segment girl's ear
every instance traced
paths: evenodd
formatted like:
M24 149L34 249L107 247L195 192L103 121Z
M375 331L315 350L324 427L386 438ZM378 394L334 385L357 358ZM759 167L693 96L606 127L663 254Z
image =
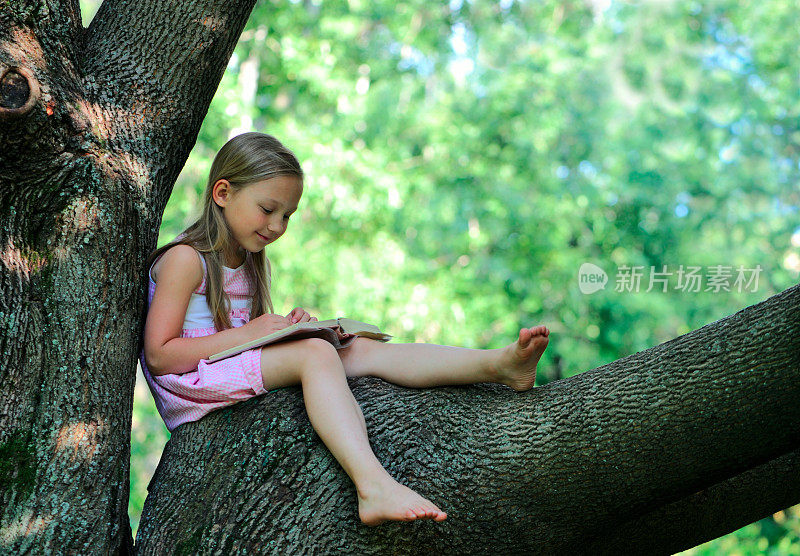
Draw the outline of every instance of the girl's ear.
M226 179L218 179L212 187L212 198L217 205L224 208L230 199L232 192L230 184Z

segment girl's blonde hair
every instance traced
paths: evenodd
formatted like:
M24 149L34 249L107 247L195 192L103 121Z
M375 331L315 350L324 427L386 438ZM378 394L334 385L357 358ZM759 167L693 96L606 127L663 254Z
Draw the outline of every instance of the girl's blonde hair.
M227 179L235 193L256 182L287 175L298 177L301 188L303 183L303 171L295 155L273 136L257 132L249 132L233 137L220 149L213 161L203 199L203 211L198 220L190 226L173 241L157 249L148 257L147 264L148 269L159 256L172 247L179 244L191 245L205 258L207 270L206 281L206 293L207 301L216 329L220 331L232 327L229 315L230 299L223 289L223 249L230 244L231 236L220 207L212 200L213 185L220 179ZM245 270L255 288L252 294L251 319L274 310L270 294L271 280L271 266L264 250L254 253L246 253Z

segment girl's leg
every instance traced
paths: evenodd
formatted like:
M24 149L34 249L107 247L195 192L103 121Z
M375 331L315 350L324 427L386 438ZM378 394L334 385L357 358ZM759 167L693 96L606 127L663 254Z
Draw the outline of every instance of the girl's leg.
M348 376L373 375L399 385L418 388L444 385L467 384L482 382L496 382L505 384L518 391L529 390L535 382L537 364L549 341L549 330L544 326L520 329L518 340L503 348L486 350L417 343L399 344L385 343L365 338L357 338L350 347L338 351Z
M324 340L313 338L269 346L261 349L261 368L265 389L271 389L301 383L307 412L312 425L323 441L356 485L359 501L359 514L362 521L369 525L375 525L387 519L408 521L420 518L431 518L441 522L447 515L429 501L393 479L376 458L369 444L362 412L349 387L341 361L332 345Z

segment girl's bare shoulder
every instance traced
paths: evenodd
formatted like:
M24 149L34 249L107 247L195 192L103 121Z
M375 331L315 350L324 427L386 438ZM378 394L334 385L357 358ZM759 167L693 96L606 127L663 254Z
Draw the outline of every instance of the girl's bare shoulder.
M154 282L158 282L159 274L165 271L172 277L176 272L180 273L182 278L194 284L193 290L200 286L203 278L203 268L199 252L189 245L184 244L180 244L172 247L163 253L153 266L151 274Z

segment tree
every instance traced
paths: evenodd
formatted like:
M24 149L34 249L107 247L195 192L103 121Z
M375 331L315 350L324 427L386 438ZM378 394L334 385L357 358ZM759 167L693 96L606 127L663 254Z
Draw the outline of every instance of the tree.
M3 3L0 13L2 96L0 100L0 250L3 262L0 283L0 352L3 356L0 443L3 481L0 485L0 528L5 549L15 551L102 553L130 552L132 542L127 512L132 392L144 312L145 256L155 248L161 216L176 177L196 139L201 122L255 0L182 2L178 3L105 1L88 29L82 27L77 0L28 0Z
M0 12L2 83L0 103L0 251L2 261L0 333L3 419L0 423L0 528L4 548L92 552L130 552L132 547L126 512L131 400L135 361L144 313L145 256L154 246L163 208L254 2L194 2L157 12L158 3L136 5L107 0L87 30L80 26L77 1L29 1L5 5ZM689 335L585 375L560 381L521 397L491 386L411 393L367 378L353 384L368 420L377 412L417 419L421 428L391 432L373 430L376 451L391 471L465 519L454 538L470 547L476 531L497 533L497 514L507 518L524 543L533 535L554 536L573 522L555 519L574 500L596 502L593 534L603 548L653 522L661 523L648 537L674 535L658 517L676 515L671 524L707 507L706 499L738 501L743 511L732 511L742 524L798 499L780 478L791 476L797 416L788 401L796 391L796 293L794 289L772 299L787 302L786 313L764 308L763 326L775 341L757 338L752 349L745 333L695 338L697 343L681 344ZM284 427L298 432L293 444L318 478L323 473L319 494L331 493L293 518L306 525L335 499L344 504L330 511L355 520L352 492L338 467L304 422L297 390L282 395L299 423L269 415L271 400L254 400L180 429L163 460L142 527L142 551L161 548L172 521L191 524L191 536L170 539L183 548L225 543L294 542L292 536L272 540L266 532L270 512L292 512L297 503L262 507L246 484L253 466L237 471L239 462L275 465L275 480L268 485L279 499L291 499L291 486L311 480L278 466L288 438L262 436L271 453L226 451L212 436L234 430L216 428L220 420L240 420L252 430L275 436ZM165 490L181 472L190 481L189 461L200 453L182 453L199 434L208 439L229 474L207 488L232 493L242 487L237 518L252 525L250 538L228 534L224 509L211 505L219 519L206 523L209 499L195 496L158 531L153 520L173 502ZM616 441L629 413L593 404L596 394L639 385L641 396L627 401L644 404L653 387L679 384L681 376L692 378L693 390L671 389L663 408L673 407L678 414L616 447L621 455L637 455L635 462L618 460L619 472L597 466L604 444L585 444L599 432L607 432L607 442ZM534 411L560 411L566 421L546 429L589 450L584 459L568 444L552 454L556 465L520 477L512 472L530 465L532 446L517 447L511 440L547 420L516 419L516 413L541 400ZM745 358L725 374L718 367L727 357L680 359L693 372L660 374L645 364L668 345L719 352L717 341L739 342ZM637 450L636 437L676 448L683 476ZM506 480L519 482L495 488L497 475L473 464L497 465L485 452L488 438L496 450L509 450ZM454 464L472 474L425 481L418 462ZM455 423L441 408L458 415L485 415L488 401L513 419ZM703 420L682 414L688 407L724 418L720 437L704 435ZM761 484L790 491L785 500L767 496L761 509L735 482L759 491ZM401 524L355 533L388 543L404 543L408 536L392 534ZM311 532L295 527L294 534L341 543L342 532L322 525ZM462 507L475 490L499 511L495 516ZM549 514L514 513L521 497L534 497L548 508ZM425 436L425 422L410 408L437 409L438 434ZM581 409L589 426L606 417L605 429L578 430L568 419ZM704 526L697 539L731 527L734 520ZM756 357L766 354L775 375L761 376ZM709 406L681 399L679 394L708 394ZM756 404L751 389L766 385L768 395ZM691 429L683 442L674 429L683 424ZM581 476L589 488L567 490ZM411 457L391 460L404 445ZM380 407L372 398L383 391L388 394ZM751 422L735 421L749 407ZM543 514L546 526L528 520ZM633 488L628 499L619 487ZM731 391L715 389L714 379ZM443 449L426 452L439 441ZM422 535L430 524L417 524Z

